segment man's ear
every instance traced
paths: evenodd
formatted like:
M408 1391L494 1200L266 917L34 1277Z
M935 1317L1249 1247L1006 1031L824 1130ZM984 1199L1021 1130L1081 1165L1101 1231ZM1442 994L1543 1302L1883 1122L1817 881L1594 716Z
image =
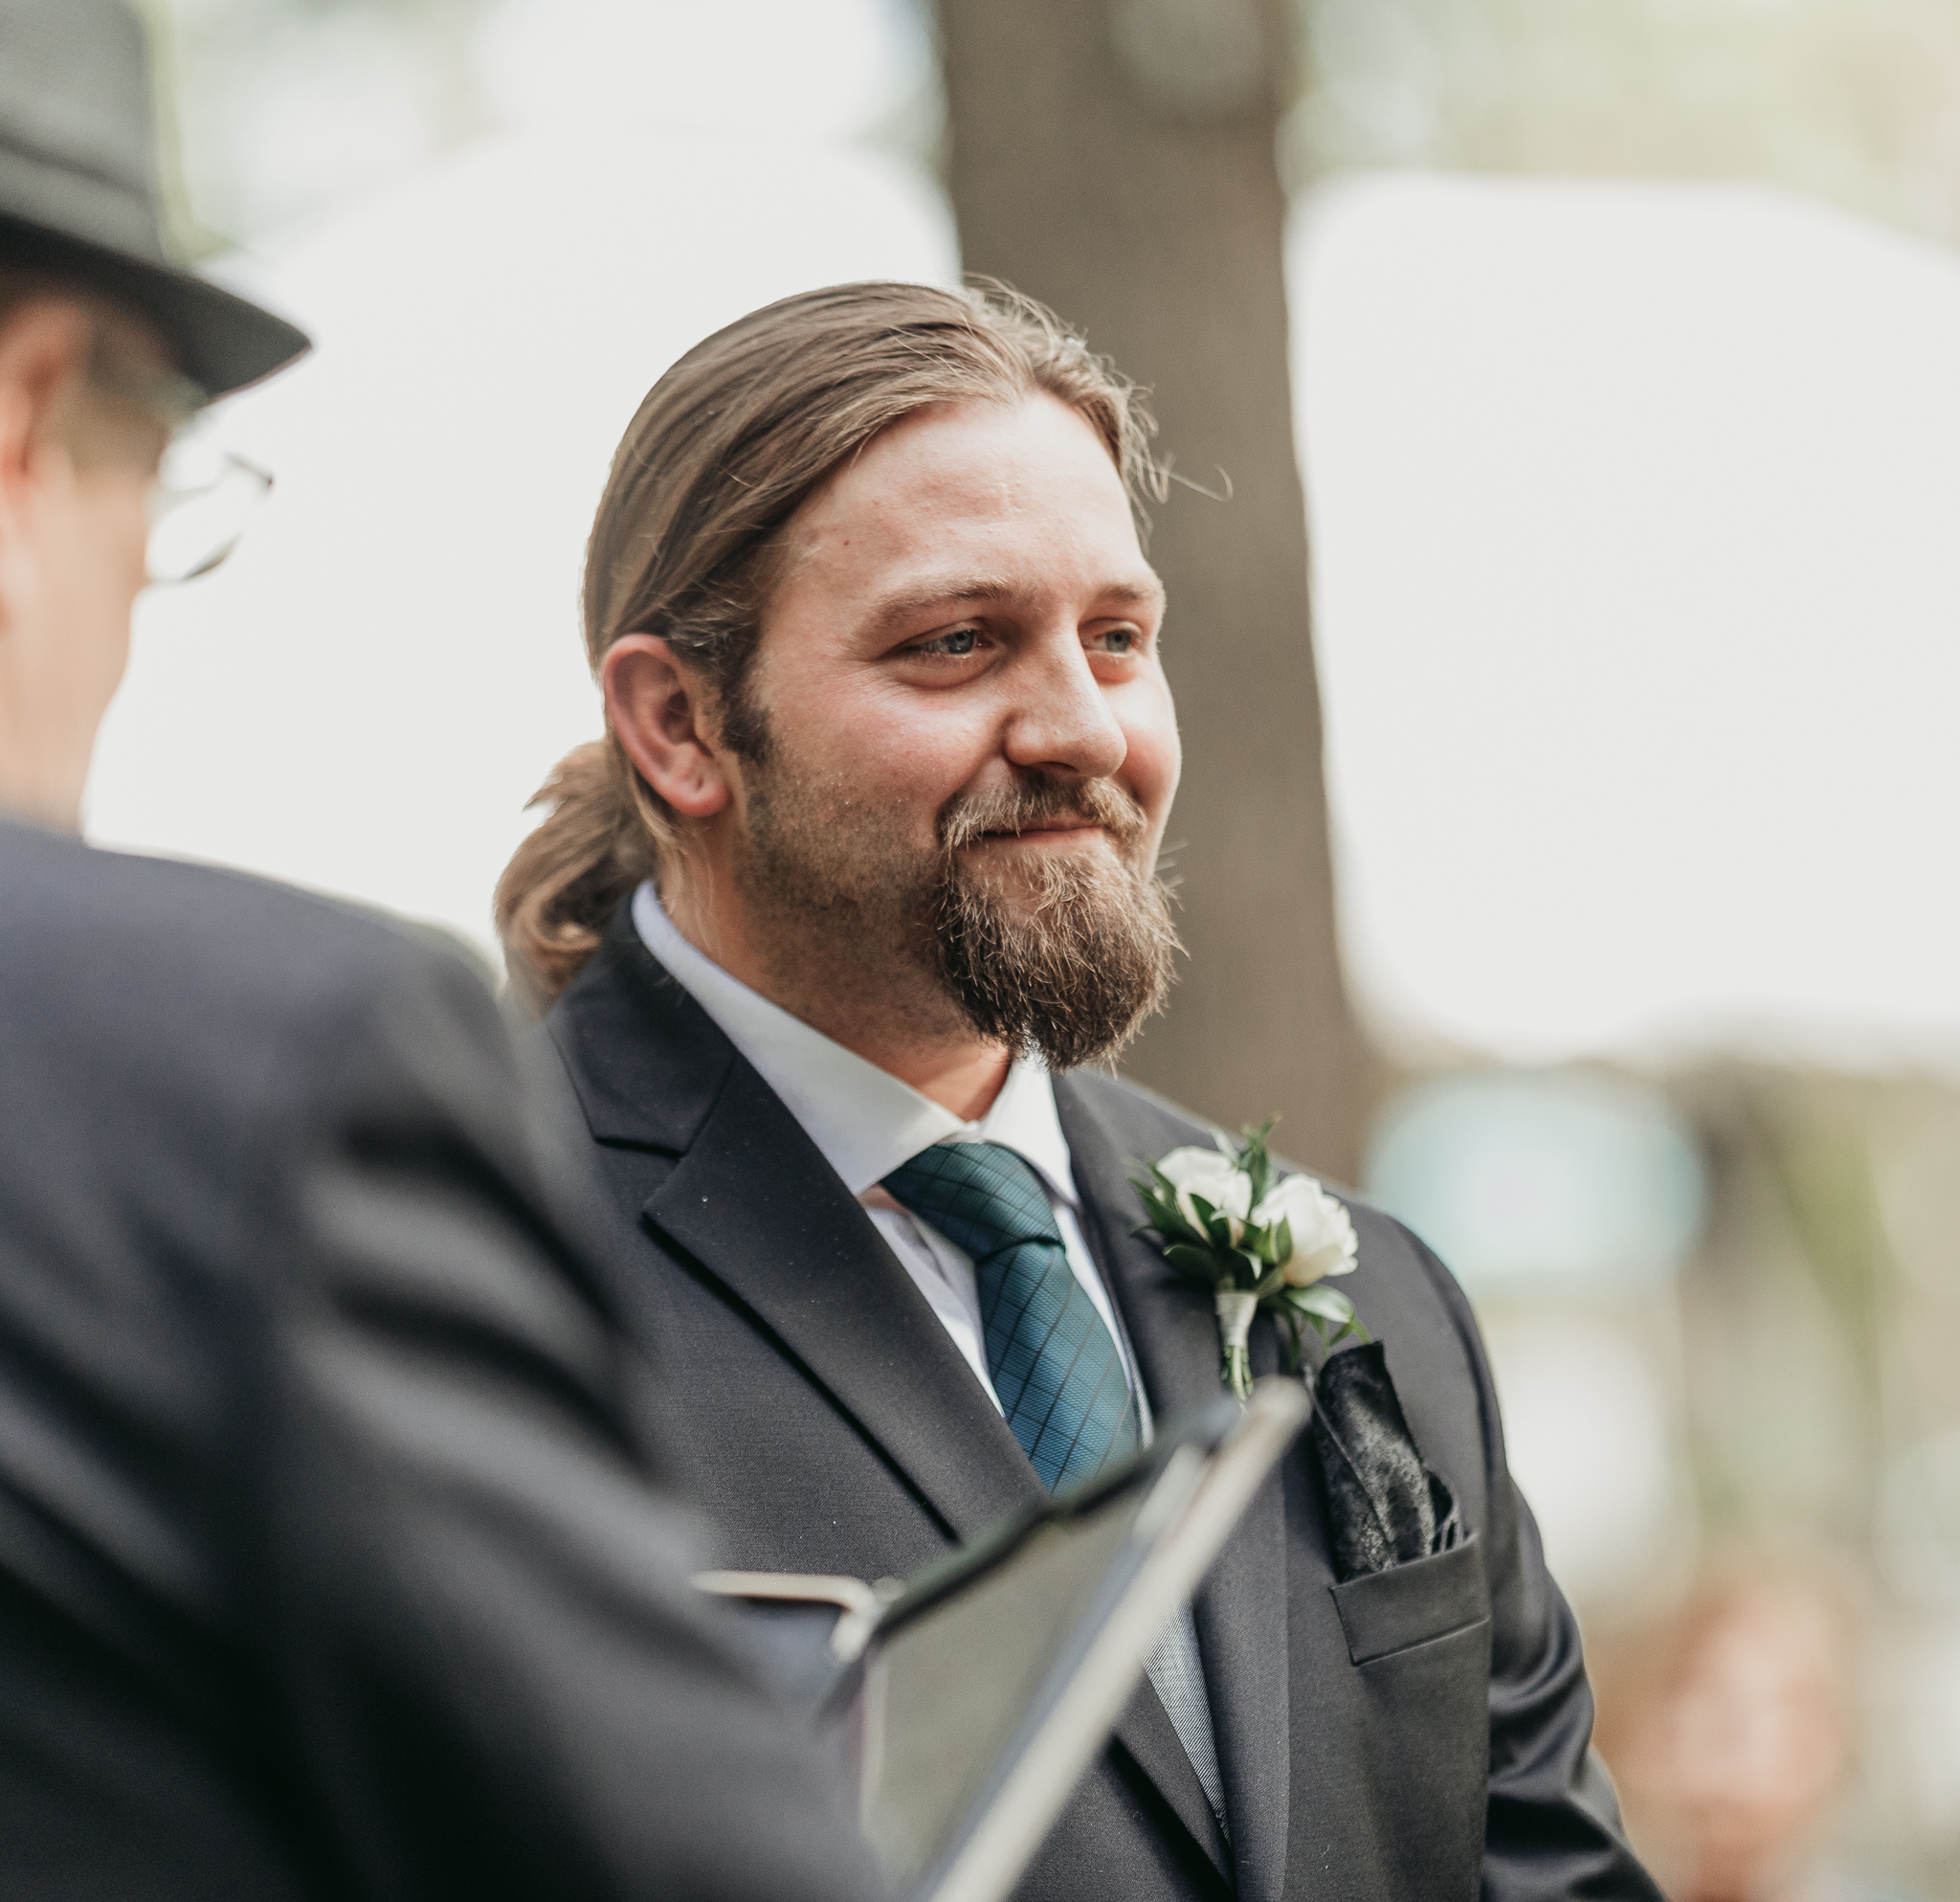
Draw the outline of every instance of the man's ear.
M52 300L30 303L0 329L0 530L15 527L37 475L34 461L57 405L85 366L89 336L87 319L78 306Z
M711 817L730 804L733 790L724 751L715 744L705 690L698 676L681 662L663 638L635 633L619 638L605 654L600 678L610 726L649 787L681 817L698 819Z
M85 367L89 338L87 322L79 308L55 301L32 302L0 325L0 641L10 642L22 627L34 621L44 581L36 539L43 487L52 474L73 475L73 460L56 436L60 409Z

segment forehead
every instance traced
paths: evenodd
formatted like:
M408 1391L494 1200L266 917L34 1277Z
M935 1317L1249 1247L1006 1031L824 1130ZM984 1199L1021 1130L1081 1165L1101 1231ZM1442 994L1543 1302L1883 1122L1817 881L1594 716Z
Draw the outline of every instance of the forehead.
M1043 392L1015 403L978 400L928 407L884 431L834 475L791 521L788 550L791 570L848 571L969 559L1037 566L1047 571L1145 571L1128 497L1103 440L1083 415Z

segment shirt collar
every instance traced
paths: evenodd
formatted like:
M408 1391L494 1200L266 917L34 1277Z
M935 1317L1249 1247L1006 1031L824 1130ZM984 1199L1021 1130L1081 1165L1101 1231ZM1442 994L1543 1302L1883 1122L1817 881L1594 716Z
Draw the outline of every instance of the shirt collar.
M1079 1209L1068 1147L1060 1127L1049 1074L1038 1059L1024 1055L1013 1062L996 1100L984 1118L969 1123L766 998L719 966L688 941L666 914L651 880L636 888L632 905L633 923L647 950L698 1002L796 1118L853 1196L860 1196L922 1150L941 1141L992 1142L1011 1149L1036 1170L1053 1195Z

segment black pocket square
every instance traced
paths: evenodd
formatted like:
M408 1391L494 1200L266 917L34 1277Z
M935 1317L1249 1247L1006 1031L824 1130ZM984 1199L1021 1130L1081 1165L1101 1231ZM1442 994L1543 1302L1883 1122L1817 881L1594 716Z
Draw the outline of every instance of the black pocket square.
M1337 1577L1343 1582L1455 1548L1464 1536L1453 1493L1443 1478L1426 1466L1411 1434L1378 1341L1334 1353L1322 1366L1315 1380L1316 1407L1309 1433L1324 1488Z

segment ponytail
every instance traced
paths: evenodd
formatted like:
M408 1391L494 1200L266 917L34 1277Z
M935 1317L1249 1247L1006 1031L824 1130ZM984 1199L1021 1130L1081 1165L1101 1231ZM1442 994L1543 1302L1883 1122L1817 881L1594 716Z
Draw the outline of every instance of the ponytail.
M622 901L656 869L657 839L669 830L615 740L610 736L575 749L557 765L528 804L552 809L517 850L498 883L494 903L496 925L504 949L511 989L526 1006L542 1016L598 948L611 917Z

